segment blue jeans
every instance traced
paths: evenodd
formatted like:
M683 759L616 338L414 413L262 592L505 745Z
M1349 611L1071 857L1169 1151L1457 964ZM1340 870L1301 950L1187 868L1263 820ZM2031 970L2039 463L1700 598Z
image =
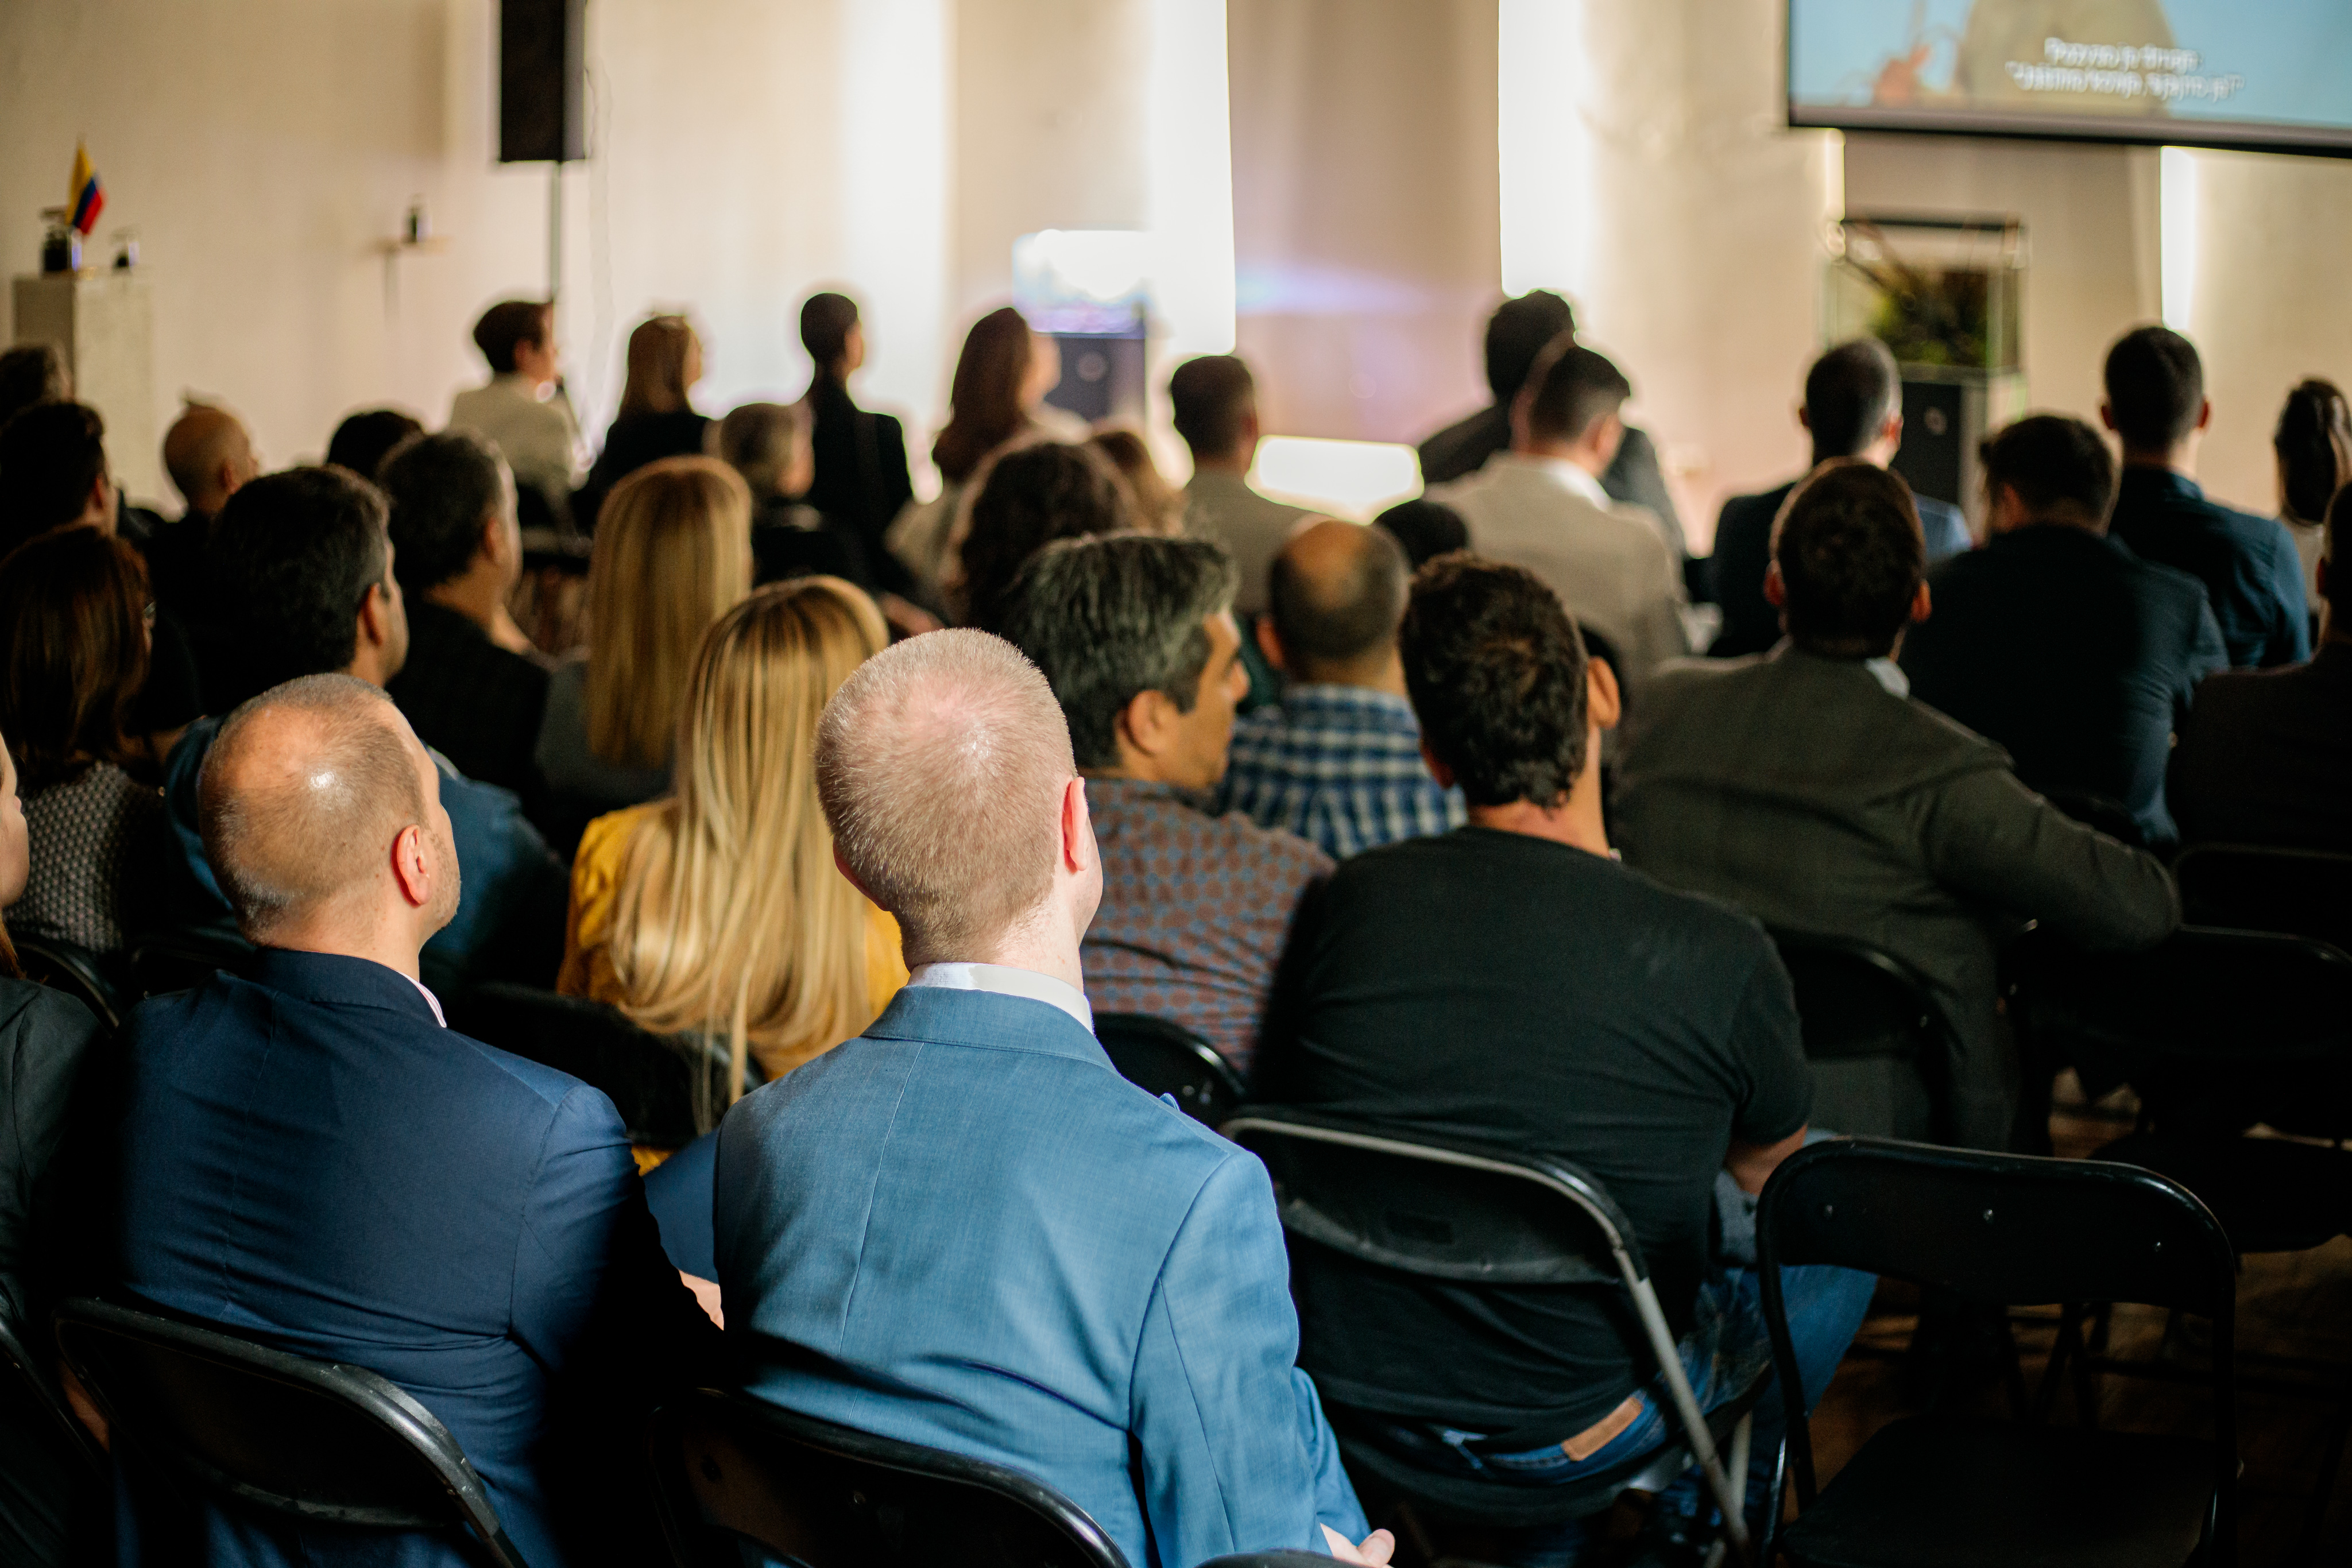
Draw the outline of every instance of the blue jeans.
M1680 1359L1700 1407L1710 1412L1730 1400L1771 1365L1770 1343L1761 1305L1760 1275L1752 1268L1725 1268L1708 1277L1697 1293L1693 1328L1680 1343ZM1474 1454L1464 1446L1475 1434L1391 1427L1389 1435L1403 1446L1447 1464L1525 1484L1577 1481L1659 1448L1675 1434L1670 1397L1661 1378L1635 1393L1641 1412L1626 1428L1584 1459L1570 1459L1559 1446L1508 1455ZM1832 1266L1783 1267L1780 1286L1809 1413L1818 1403L1865 1314L1876 1285L1875 1277ZM1747 1493L1750 1534L1759 1534L1774 1500L1768 1494L1787 1416L1778 1384L1768 1384L1754 1406ZM1573 1563L1584 1541L1580 1521L1526 1532L1507 1556L1516 1568L1563 1568ZM1700 1479L1693 1470L1661 1497L1659 1505L1690 1512L1699 1502Z

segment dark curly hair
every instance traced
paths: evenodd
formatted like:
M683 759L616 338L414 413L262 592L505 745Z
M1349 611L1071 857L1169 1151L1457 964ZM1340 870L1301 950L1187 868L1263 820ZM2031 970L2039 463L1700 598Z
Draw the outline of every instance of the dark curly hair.
M1907 622L1925 569L1924 540L1913 495L1903 479L1858 458L1827 462L1794 489L1774 523L1772 554L1785 589L1785 625L1795 645L1834 659L1885 656Z
M1556 594L1528 570L1456 552L1433 559L1414 578L1399 637L1407 687L1430 752L1449 768L1471 805L1503 805L1523 800L1551 808L1566 798L1584 768L1588 748L1587 656L1582 639Z
M999 630L1004 596L1020 570L1047 544L1057 539L1105 535L1132 529L1134 520L1125 487L1106 456L1087 445L1043 443L1003 453L987 470L971 510L970 528L960 552L963 583L957 596L961 624L994 632Z

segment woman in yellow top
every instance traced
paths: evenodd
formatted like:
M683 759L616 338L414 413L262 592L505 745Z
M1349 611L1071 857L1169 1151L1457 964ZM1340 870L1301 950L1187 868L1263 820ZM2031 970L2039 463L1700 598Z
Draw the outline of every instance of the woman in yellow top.
M699 1032L729 1051L728 1103L742 1095L752 1062L762 1080L777 1077L864 1030L907 979L897 925L840 875L816 789L813 758L817 716L854 668L887 644L885 621L866 595L839 579L813 576L763 589L718 619L697 651L678 722L674 794L596 819L583 835L573 867L565 956L557 988L615 1006L641 1027L660 1034Z

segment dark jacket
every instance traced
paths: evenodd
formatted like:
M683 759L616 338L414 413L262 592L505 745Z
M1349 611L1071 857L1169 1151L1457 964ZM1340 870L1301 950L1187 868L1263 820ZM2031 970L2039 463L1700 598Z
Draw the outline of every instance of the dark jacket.
M2352 853L2352 645L2330 641L2305 664L2268 671L2239 671L2217 674L2202 683L2170 761L2168 800L2184 841L2237 842Z
M812 441L815 476L802 501L830 519L845 524L859 545L862 559L876 575L877 587L903 592L912 580L883 543L887 528L913 496L902 425L895 417L859 409L843 384L820 376L813 382L805 401L813 418Z
M702 455L709 419L689 408L664 413L621 415L609 426L603 447L582 487L572 496L572 509L574 523L583 532L593 532L604 501L615 484L637 469L667 457Z
M1665 484L1656 449L1645 430L1627 425L1616 455L1600 478L1603 489L1613 500L1643 507L1650 511L1678 560L1687 554L1687 546L1672 496ZM1510 449L1510 406L1497 402L1427 438L1417 450L1425 487L1466 476L1478 471L1494 454Z
M223 973L198 989L149 999L125 1022L121 1110L109 1160L118 1203L111 1235L113 1283L141 1298L310 1356L364 1366L399 1384L442 1420L461 1446L520 1552L536 1566L615 1560L638 1419L664 1389L709 1371L718 1335L662 1253L621 1120L607 1097L573 1078L448 1031L407 977L360 957L264 949L247 980ZM254 1515L235 1531L212 1505L183 1511L180 1490L127 1466L123 1480L137 1527L123 1562L292 1563L335 1552L336 1532ZM401 1542L400 1563L458 1567L471 1557L457 1541L419 1537Z
M532 754L546 704L550 671L539 661L496 645L470 617L417 594L406 601L411 638L406 663L384 688L424 743L446 755L463 776L514 792L530 810L544 789Z
M2148 843L2169 843L2179 836L2165 805L2165 772L2173 733L2187 716L2198 682L2228 665L2226 649L2200 584L2187 574L2142 561L2120 542L2077 528L2053 525L2025 528L1994 537L1984 548L1946 562L1931 575L1933 614L1907 632L1900 657L1915 697L2006 748L2022 782L2038 791L2070 790L2103 796L2126 807Z
M1765 598L1764 580L1769 561L1772 524L1798 482L1793 480L1769 492L1729 497L1720 510L1713 548L1711 580L1715 602L1721 606L1721 629L1706 652L1713 657L1733 657L1765 652L1780 640L1780 612ZM1946 502L1915 495L1928 562L1938 562L1969 550L1973 541L1961 509Z
M2309 613L2300 559L2291 534L2278 519L2247 513L2210 501L2194 481L2167 469L2133 464L2123 470L2109 531L2145 559L2189 573L2202 582L2234 666L2268 666L2302 662L2311 656Z

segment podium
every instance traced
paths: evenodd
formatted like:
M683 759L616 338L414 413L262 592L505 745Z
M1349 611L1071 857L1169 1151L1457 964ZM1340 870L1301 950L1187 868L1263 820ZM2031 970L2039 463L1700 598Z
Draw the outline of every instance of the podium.
M108 456L116 482L133 496L160 499L167 494L161 468L153 385L152 296L145 277L134 269L18 277L13 280L13 343L49 343L58 349L71 374L76 399L97 409L105 423Z

